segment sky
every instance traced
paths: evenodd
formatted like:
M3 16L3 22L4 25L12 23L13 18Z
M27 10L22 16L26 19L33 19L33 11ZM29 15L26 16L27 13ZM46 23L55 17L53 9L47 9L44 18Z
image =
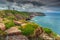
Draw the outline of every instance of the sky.
M24 0L27 1L35 1L39 3L43 4L45 5L41 6L39 7L45 11L43 12L55 12L60 13L60 0ZM4 3L2 4L6 3L6 0L0 0L0 3ZM9 0L11 1L13 0ZM20 0L16 0L18 1Z

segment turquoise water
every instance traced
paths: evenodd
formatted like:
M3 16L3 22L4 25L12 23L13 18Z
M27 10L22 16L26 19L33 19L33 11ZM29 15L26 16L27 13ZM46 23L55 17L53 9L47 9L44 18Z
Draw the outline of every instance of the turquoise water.
M60 17L59 13L55 14L54 13L50 14L46 14L46 16L37 16L32 19L32 20L43 27L46 27L52 29L55 33L60 34Z

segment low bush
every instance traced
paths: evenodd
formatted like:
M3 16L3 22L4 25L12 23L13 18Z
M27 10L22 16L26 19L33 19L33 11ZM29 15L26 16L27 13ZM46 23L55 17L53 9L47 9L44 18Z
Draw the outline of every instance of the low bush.
M22 34L27 36L33 34L35 29L38 27L36 24L31 24L27 23L27 24L23 26L20 28L18 29L22 30ZM36 26L35 27L35 25L36 25Z
M12 21L8 21L10 22L5 23L6 29L10 29L8 28L15 26L15 23Z
M52 33L52 30L48 28L44 28L44 31L48 34Z

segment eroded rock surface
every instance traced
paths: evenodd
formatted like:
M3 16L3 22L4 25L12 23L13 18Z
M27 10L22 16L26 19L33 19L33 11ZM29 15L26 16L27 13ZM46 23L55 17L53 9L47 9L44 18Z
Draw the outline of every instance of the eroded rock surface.
M43 33L40 35L40 39L41 38L44 40L53 40L55 39L49 36L47 35L49 34Z
M28 38L26 36L22 35L9 35L11 36L7 36L6 39L7 40L28 40Z
M8 34L5 40L27 40L29 39L25 36L21 34L21 30L18 30L18 27L11 27L11 28L5 31L5 32L9 33Z
M21 33L21 31L20 29L19 31L17 26L15 27L11 27L11 28L6 30L5 32L7 32L7 34L19 33Z

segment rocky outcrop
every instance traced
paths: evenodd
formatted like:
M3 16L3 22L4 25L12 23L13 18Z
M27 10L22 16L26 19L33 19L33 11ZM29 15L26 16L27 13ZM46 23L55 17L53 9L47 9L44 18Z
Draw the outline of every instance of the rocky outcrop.
M34 32L36 37L40 37L38 36L40 35L44 32L42 27L38 27L35 31L36 32Z
M40 12L30 12L30 17L29 15L30 19L36 16L45 16L45 14Z
M25 36L21 34L21 30L18 30L18 29L17 25L16 27L12 27L4 32L7 32L7 36L6 36L5 40L27 40L29 39Z
M15 21L13 22L17 25L21 25L23 23L21 22L13 20Z
M6 40L28 40L28 38L26 36L22 35L12 35L14 36L11 35L9 36L8 37L7 35Z
M50 37L48 34L44 33L43 32L40 36L41 39L46 40L54 40L54 38Z
M40 39L45 40L54 40L54 38L50 36L46 33L45 32L42 27L40 27L36 29L35 34L37 38L38 36L38 40L40 37Z
M29 37L27 37L31 40L55 40L54 37L49 36L47 33L45 33L42 27L37 28L34 32L34 34Z
M27 40L29 39L25 36L21 34L21 30L20 29L19 31L17 26L15 27L11 27L11 28L6 30L5 32L7 32L7 37L6 35L5 40Z
M14 26L16 27L12 27L6 30L5 32L7 32L7 34L12 34L17 33L21 33L21 30L18 30L18 26Z
M0 15L1 13L0 17L5 18L13 20L26 20L27 21L31 19L36 16L45 16L45 14L40 12L22 12L14 10L2 10L4 11L0 11L1 12ZM3 20L1 18L0 19Z
M2 16L2 18L0 18L1 20L0 20L1 22L0 22L0 31L2 30L2 32L0 32L0 34L2 34L3 36L6 35L6 37L4 38L4 40L5 40L5 38L6 38L6 40L28 40L29 38L30 40L41 40L42 39L42 40L54 40L54 34L52 34L52 36L50 34L54 32L51 32L51 30L47 30L47 32L45 32L44 28L32 22L30 22L26 20L27 18L30 19L36 16L45 16L45 14L42 13L39 13L39 12L30 12L29 14L28 12L18 12L18 11L14 11L14 10L4 10L4 12L3 11L1 11L2 12L0 16ZM56 38L56 40L59 40L60 38L59 37L58 38ZM2 37L0 37L0 40ZM3 14L5 14L4 16ZM13 24L12 26L11 24ZM7 28L8 26L9 28ZM49 33L47 33L49 31ZM6 34L4 32L6 32ZM2 13L4 13L2 14ZM23 20L23 19L25 19ZM10 21L12 21L10 22ZM8 25L6 26L6 25ZM16 20L15 20L16 19ZM5 23L5 24L4 24ZM10 25L11 25L11 26ZM1 36L1 35L0 36ZM27 37L26 36L27 36Z

